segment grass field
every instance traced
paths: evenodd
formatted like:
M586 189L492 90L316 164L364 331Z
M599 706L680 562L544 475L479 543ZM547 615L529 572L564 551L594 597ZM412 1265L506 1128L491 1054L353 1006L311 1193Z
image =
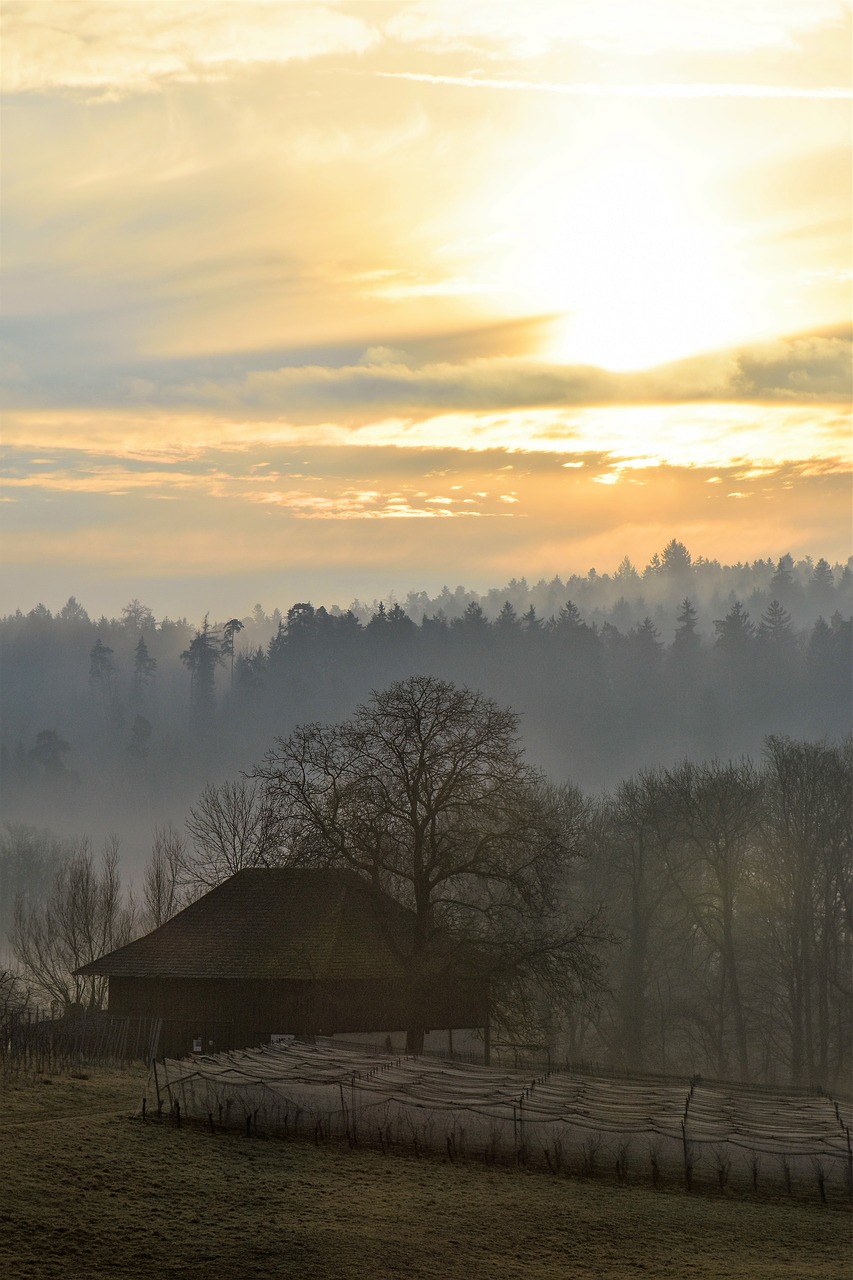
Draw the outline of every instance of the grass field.
M208 1131L140 1121L139 1113L145 1073L94 1073L88 1078L0 1086L0 1273L11 1280L194 1277L229 1280L257 1275L343 1280L382 1278L425 1280L573 1280L640 1276L665 1280L748 1277L752 1280L848 1280L851 1273L851 1215L813 1199L765 1201L628 1185L426 1160Z

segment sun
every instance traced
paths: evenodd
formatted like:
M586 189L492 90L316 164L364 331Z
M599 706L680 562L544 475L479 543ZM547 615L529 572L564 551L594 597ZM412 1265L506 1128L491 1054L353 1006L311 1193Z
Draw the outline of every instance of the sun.
M754 306L743 294L735 244L723 221L701 198L688 174L679 170L676 159L658 150L610 142L588 156L580 166L562 169L552 163L544 164L503 211L512 230L499 272L504 286L533 310L559 315L542 356L619 370L644 368L732 342L754 330Z

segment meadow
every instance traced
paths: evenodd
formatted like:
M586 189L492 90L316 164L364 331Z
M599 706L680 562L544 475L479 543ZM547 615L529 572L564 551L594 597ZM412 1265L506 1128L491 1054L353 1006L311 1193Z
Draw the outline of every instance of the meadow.
M638 1276L693 1280L745 1277L755 1280L846 1280L850 1270L851 1220L847 1209L821 1204L812 1187L760 1198L744 1192L686 1194L679 1185L619 1184L611 1177L554 1176L538 1171L348 1149L347 1145L266 1138L140 1117L148 1072L89 1070L84 1073L5 1083L0 1096L0 1272L12 1280L86 1280L205 1276L228 1280L261 1271L268 1276L350 1280L367 1276L424 1280L511 1280L607 1280Z

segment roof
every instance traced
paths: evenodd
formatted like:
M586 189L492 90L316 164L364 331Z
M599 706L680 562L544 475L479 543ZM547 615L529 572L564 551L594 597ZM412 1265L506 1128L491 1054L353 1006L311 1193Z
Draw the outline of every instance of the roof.
M375 891L352 871L332 869L260 868L241 870L149 934L80 968L78 974L103 976L256 979L384 979L403 975L402 961L392 942L410 937L414 916L386 894Z

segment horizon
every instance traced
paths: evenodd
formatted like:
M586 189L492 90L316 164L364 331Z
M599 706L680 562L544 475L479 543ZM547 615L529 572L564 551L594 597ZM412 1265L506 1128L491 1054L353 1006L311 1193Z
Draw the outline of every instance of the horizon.
M636 590L642 594L643 584L650 585L647 575L652 569L651 557L646 563L636 562L626 554L617 565L601 570L592 565L586 572L572 571L537 577L521 573L502 583L480 585L436 578L433 583L412 585L394 584L383 593L368 590L364 595L351 594L349 599L322 599L311 590L283 599L256 599L244 606L224 605L215 609L209 602L202 605L197 614L159 606L158 602L129 592L111 594L112 604L91 606L91 602L74 591L66 595L61 593L50 602L40 599L25 608L20 603L12 610L0 613L0 617L10 617L18 613L27 614L42 606L55 617L71 599L84 609L92 623L104 618L115 622L129 602L136 601L150 609L156 621L186 621L192 626L199 627L202 618L210 617L213 627L230 617L248 617L259 604L269 618L276 609L285 614L287 608L301 601L334 613L351 610L364 612L398 603L405 609L409 596L427 595L435 599L445 591L460 592L485 600L523 585L530 592L559 581L568 587L571 581L610 583L619 581L618 572L626 559L637 573ZM728 563L701 553L695 556L691 555L691 569L708 566L724 573L753 569L757 566L777 565L789 552ZM827 556L808 554L790 557L801 574L824 559L833 571L853 568L853 554L844 560L829 560ZM625 589L631 599L633 589L628 584ZM195 589L201 600L203 587ZM664 548L658 548L652 555L658 555ZM123 604L115 603L121 596Z

